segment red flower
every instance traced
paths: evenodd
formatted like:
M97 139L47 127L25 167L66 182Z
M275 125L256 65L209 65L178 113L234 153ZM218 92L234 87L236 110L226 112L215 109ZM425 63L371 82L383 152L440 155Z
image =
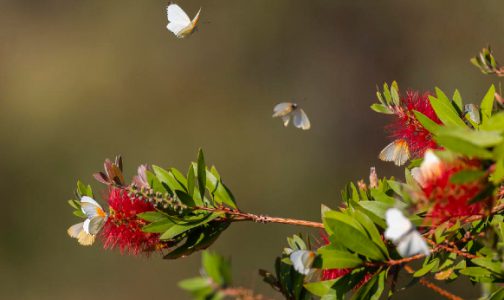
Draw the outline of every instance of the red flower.
M111 188L108 201L110 208L110 214L104 227L102 232L102 236L104 241L104 249L110 249L119 248L121 252L136 255L140 253L147 253L161 248L162 244L159 239L159 234L143 232L141 228L148 223L136 216L139 213L156 210L152 204L139 199L130 197L126 191L115 188Z
M435 113L428 98L429 94L428 92L421 95L417 92L413 91L407 91L405 96L400 99L401 104L392 108L397 118L395 122L388 126L388 129L391 133L391 137L397 140L403 140L407 143L411 157L412 158L421 158L427 149L435 149L439 148L432 138L432 134L424 128L414 115L413 111L418 111L426 116L436 123L441 124L441 122Z
M483 180L475 180L470 182L460 183L454 183L450 180L453 175L463 170L481 170L480 162L473 160L458 160L450 162L441 161L429 150L426 154L424 161L419 169L420 176L416 176L419 180L423 192L418 203L420 209L428 208L428 216L434 224L438 224L453 218L474 215L482 215L486 213L489 207L491 207L492 197L488 196L472 204L469 202L475 198L483 194L487 186Z

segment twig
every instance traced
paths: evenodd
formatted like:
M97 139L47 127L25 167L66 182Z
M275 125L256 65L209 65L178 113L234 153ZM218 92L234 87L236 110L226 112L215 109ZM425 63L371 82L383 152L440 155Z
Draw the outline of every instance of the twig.
M462 298L455 295L445 290L424 278L420 278L419 280L420 284L421 284L430 289L434 291L447 299L454 300L463 300ZM409 273L409 274L413 274L415 272L410 266L406 265L404 267L405 271Z
M260 294L255 294L252 290L240 287L230 287L232 288L228 288L220 290L221 293L226 296L230 297L234 297L235 299L242 300L267 300L269 299Z
M272 217L243 212L242 211L225 207L215 208L197 206L199 207L194 207L194 211L200 210L214 212L220 212L225 214L231 216L231 221L251 221L259 223L274 223L294 225L307 227L320 228L324 228L323 224L319 222L308 221L288 218Z

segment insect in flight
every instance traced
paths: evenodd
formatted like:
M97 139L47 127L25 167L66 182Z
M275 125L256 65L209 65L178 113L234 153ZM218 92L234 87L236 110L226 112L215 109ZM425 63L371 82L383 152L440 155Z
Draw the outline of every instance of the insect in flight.
M387 228L384 234L385 238L391 240L396 245L398 253L403 257L410 257L417 254L430 255L430 250L420 234L415 228L409 219L408 220L398 208L391 208L386 211L386 218Z
M309 120L305 112L295 103L288 102L284 102L276 105L273 110L274 112L273 117L281 117L283 121L285 128L289 123L292 116L294 126L301 129L306 130L310 129L311 125Z
M181 7L174 3L170 3L167 7L167 16L168 20L167 29L175 34L179 38L184 38L190 35L196 30L200 16L201 8L200 8L195 17L191 20L187 14L183 11Z
M94 243L96 235L97 235L105 223L107 219L107 214L103 210L101 206L92 198L87 196L82 196L80 203L82 212L87 216L86 221L75 224L68 228L67 232L72 238L76 238L80 244L86 246L91 245Z
M380 152L379 157L382 161L393 162L398 166L403 165L409 159L410 155L409 149L408 145L406 141L401 139L397 139L388 145Z

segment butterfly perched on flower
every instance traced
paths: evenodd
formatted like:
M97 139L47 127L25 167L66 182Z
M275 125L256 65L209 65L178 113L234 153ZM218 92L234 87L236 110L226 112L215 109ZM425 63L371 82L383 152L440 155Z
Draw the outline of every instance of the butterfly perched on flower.
M304 275L308 275L310 273L311 269L316 257L316 255L314 251L306 250L294 250L290 255L290 259L292 263L294 269L298 272Z
M309 120L305 112L295 103L288 102L284 102L276 105L273 110L274 112L273 117L281 117L283 121L285 128L289 123L292 116L294 126L301 129L306 130L310 129L311 125Z
M409 257L418 254L430 255L430 250L420 234L415 228L409 219L408 220L398 208L391 208L386 211L386 218L387 228L384 234L385 238L391 240L396 245L398 253L403 257Z
M96 235L97 235L104 225L107 219L107 215L99 204L92 198L87 196L83 196L80 201L80 205L82 213L86 216L86 221L75 224L68 228L67 233L73 238L77 239L80 244L86 246L91 245L94 243Z
M380 152L379 157L382 161L393 162L398 166L404 165L410 157L410 153L408 144L405 140L401 139L397 139L388 145Z
M193 19L191 20L187 14L183 11L181 7L174 3L170 3L167 7L167 16L168 20L167 29L175 34L179 38L184 38L190 35L196 30L200 16L201 7Z

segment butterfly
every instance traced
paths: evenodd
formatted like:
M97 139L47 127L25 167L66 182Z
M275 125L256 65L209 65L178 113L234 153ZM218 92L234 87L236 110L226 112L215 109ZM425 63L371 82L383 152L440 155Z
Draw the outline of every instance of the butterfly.
M94 243L96 235L97 235L105 223L107 219L107 214L103 210L101 206L92 198L87 196L83 196L80 201L81 207L82 212L86 215L87 219L83 222L75 224L68 228L67 232L72 238L76 238L80 244L86 246L91 245Z
M308 275L310 273L312 265L315 260L316 256L315 252L307 250L294 250L290 255L290 259L292 263L294 269L298 272L304 275Z
M306 130L310 129L311 125L309 120L306 114L297 104L289 102L284 102L276 105L273 110L274 112L273 117L281 117L285 126L289 126L288 125L292 116L294 126L301 129Z
M380 152L379 157L382 161L387 161L389 162L394 161L395 165L400 166L406 163L410 156L410 153L408 145L406 141L402 139L397 139L388 145Z
M197 27L198 22L200 17L201 7L192 21L187 14L183 11L181 7L174 3L170 3L167 7L167 16L168 20L167 29L175 34L179 38L184 38L190 35L194 32Z
M424 186L427 182L440 176L442 172L442 162L430 148L424 153L424 158L420 166L421 167L416 167L411 169L411 174L416 181L421 185L419 186Z
M385 238L391 240L396 245L398 253L403 257L409 257L418 254L430 255L430 250L420 234L415 228L409 219L408 220L398 208L391 208L386 211L386 218L387 228L384 234Z

